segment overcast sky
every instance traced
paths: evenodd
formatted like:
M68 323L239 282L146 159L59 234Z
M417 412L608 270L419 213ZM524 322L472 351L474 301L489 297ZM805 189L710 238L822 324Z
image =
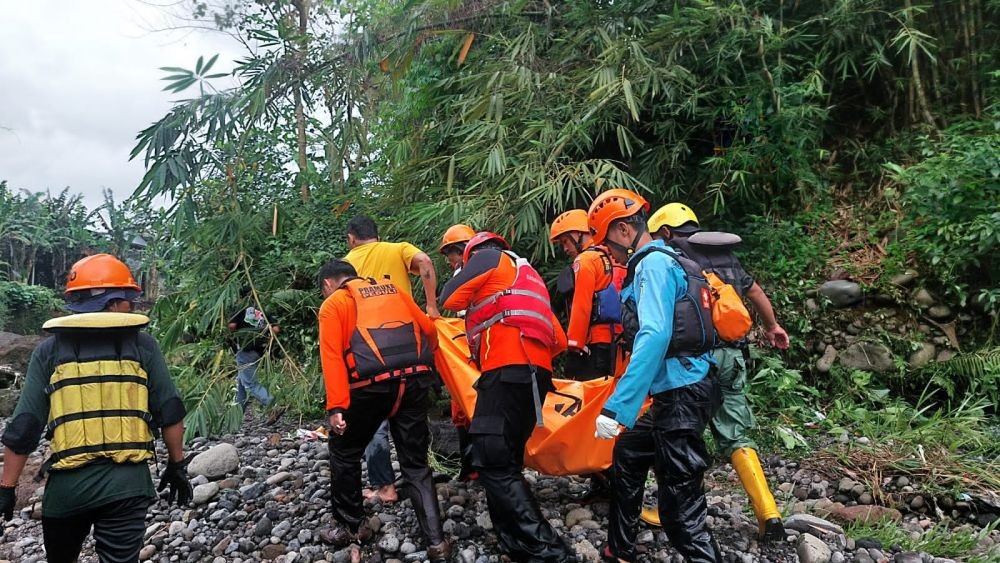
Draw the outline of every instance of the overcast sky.
M233 59L242 55L242 46L224 34L204 31L160 31L180 24L168 11L152 2L179 7L190 3L165 0L34 0L0 3L0 178L16 189L57 192L66 186L84 195L89 208L100 204L103 187L112 188L118 201L129 197L145 172L141 160L127 161L137 133L168 112L172 100L187 96L162 92L163 65L193 68L198 56L221 53L213 72L230 72Z

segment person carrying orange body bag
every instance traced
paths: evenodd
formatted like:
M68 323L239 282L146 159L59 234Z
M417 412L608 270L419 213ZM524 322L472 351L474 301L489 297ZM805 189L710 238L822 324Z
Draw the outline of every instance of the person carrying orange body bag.
M429 432L427 417L437 332L429 319L409 296L392 283L358 278L355 268L345 261L335 260L321 267L319 279L325 300L319 312L319 345L326 392L326 407L330 425L331 504L335 525L319 533L322 540L340 547L370 539L371 533L366 524L361 491L361 457L367 445L386 419L395 443L401 472L408 483L401 493L411 500L421 530L427 541L427 556L432 561L447 561L451 548L444 537L437 498L428 462Z
M469 431L468 455L473 469L479 473L479 482L486 490L489 512L501 550L516 561L561 562L573 559L572 552L544 518L530 489L522 475L525 445L537 422L541 425L541 410L546 394L553 390L551 379L552 357L565 349L565 335L551 311L548 293L536 271L525 261L509 251L509 245L498 234L482 232L475 235L465 247L463 270L445 285L441 298L441 307L453 311L466 310L466 331L472 356L483 373L474 385L478 396Z
M550 241L558 243L572 260L573 287L567 332L569 354L566 364L565 377L582 381L604 377L613 376L618 359L617 347L614 343L615 337L621 333L619 292L626 272L625 267L614 260L606 248L593 245L589 230L587 212L579 208L561 214L554 220L550 230Z

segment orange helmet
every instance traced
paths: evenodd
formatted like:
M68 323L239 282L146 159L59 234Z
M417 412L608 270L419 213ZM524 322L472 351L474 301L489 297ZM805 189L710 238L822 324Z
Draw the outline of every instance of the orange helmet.
M561 214L553 222L550 229L550 241L554 242L563 234L570 232L579 232L589 234L589 229L587 212L581 209L574 209Z
M599 194L592 203L588 212L589 229L594 238L593 244L604 244L611 223L616 220L629 217L640 211L649 212L650 204L640 195L630 190L622 189L611 189Z
M509 250L511 245L500 235L489 231L483 231L478 233L477 233L470 239L465 248L463 255L463 264L467 264L473 250L478 246L488 241L497 241L504 249Z
M443 235L442 241L439 247L439 252L443 254L446 247L455 244L466 243L475 235L475 231L467 225L463 224L457 224L448 228Z
M132 275L127 265L112 255L106 254L96 254L77 261L71 268L67 281L65 293L69 294L73 292L91 289L130 289L141 291L140 287Z

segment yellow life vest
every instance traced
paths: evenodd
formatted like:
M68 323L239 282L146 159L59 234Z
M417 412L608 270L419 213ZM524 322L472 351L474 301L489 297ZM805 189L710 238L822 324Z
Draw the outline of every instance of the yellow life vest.
M142 315L118 313L90 313L57 318L46 323L43 328L55 334L56 366L45 389L50 403L46 432L52 453L47 465L56 470L76 468L101 459L108 459L115 463L138 463L154 458L154 437L151 425L153 420L149 408L148 375L142 367L138 344L138 330L150 321Z

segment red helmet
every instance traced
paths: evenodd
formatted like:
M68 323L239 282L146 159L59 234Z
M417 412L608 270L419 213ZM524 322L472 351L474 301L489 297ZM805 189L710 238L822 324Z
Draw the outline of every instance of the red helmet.
M489 241L497 241L505 250L509 250L510 246L506 240L501 236L493 232L483 231L475 234L466 245L463 255L463 264L467 264L473 250L478 246Z

